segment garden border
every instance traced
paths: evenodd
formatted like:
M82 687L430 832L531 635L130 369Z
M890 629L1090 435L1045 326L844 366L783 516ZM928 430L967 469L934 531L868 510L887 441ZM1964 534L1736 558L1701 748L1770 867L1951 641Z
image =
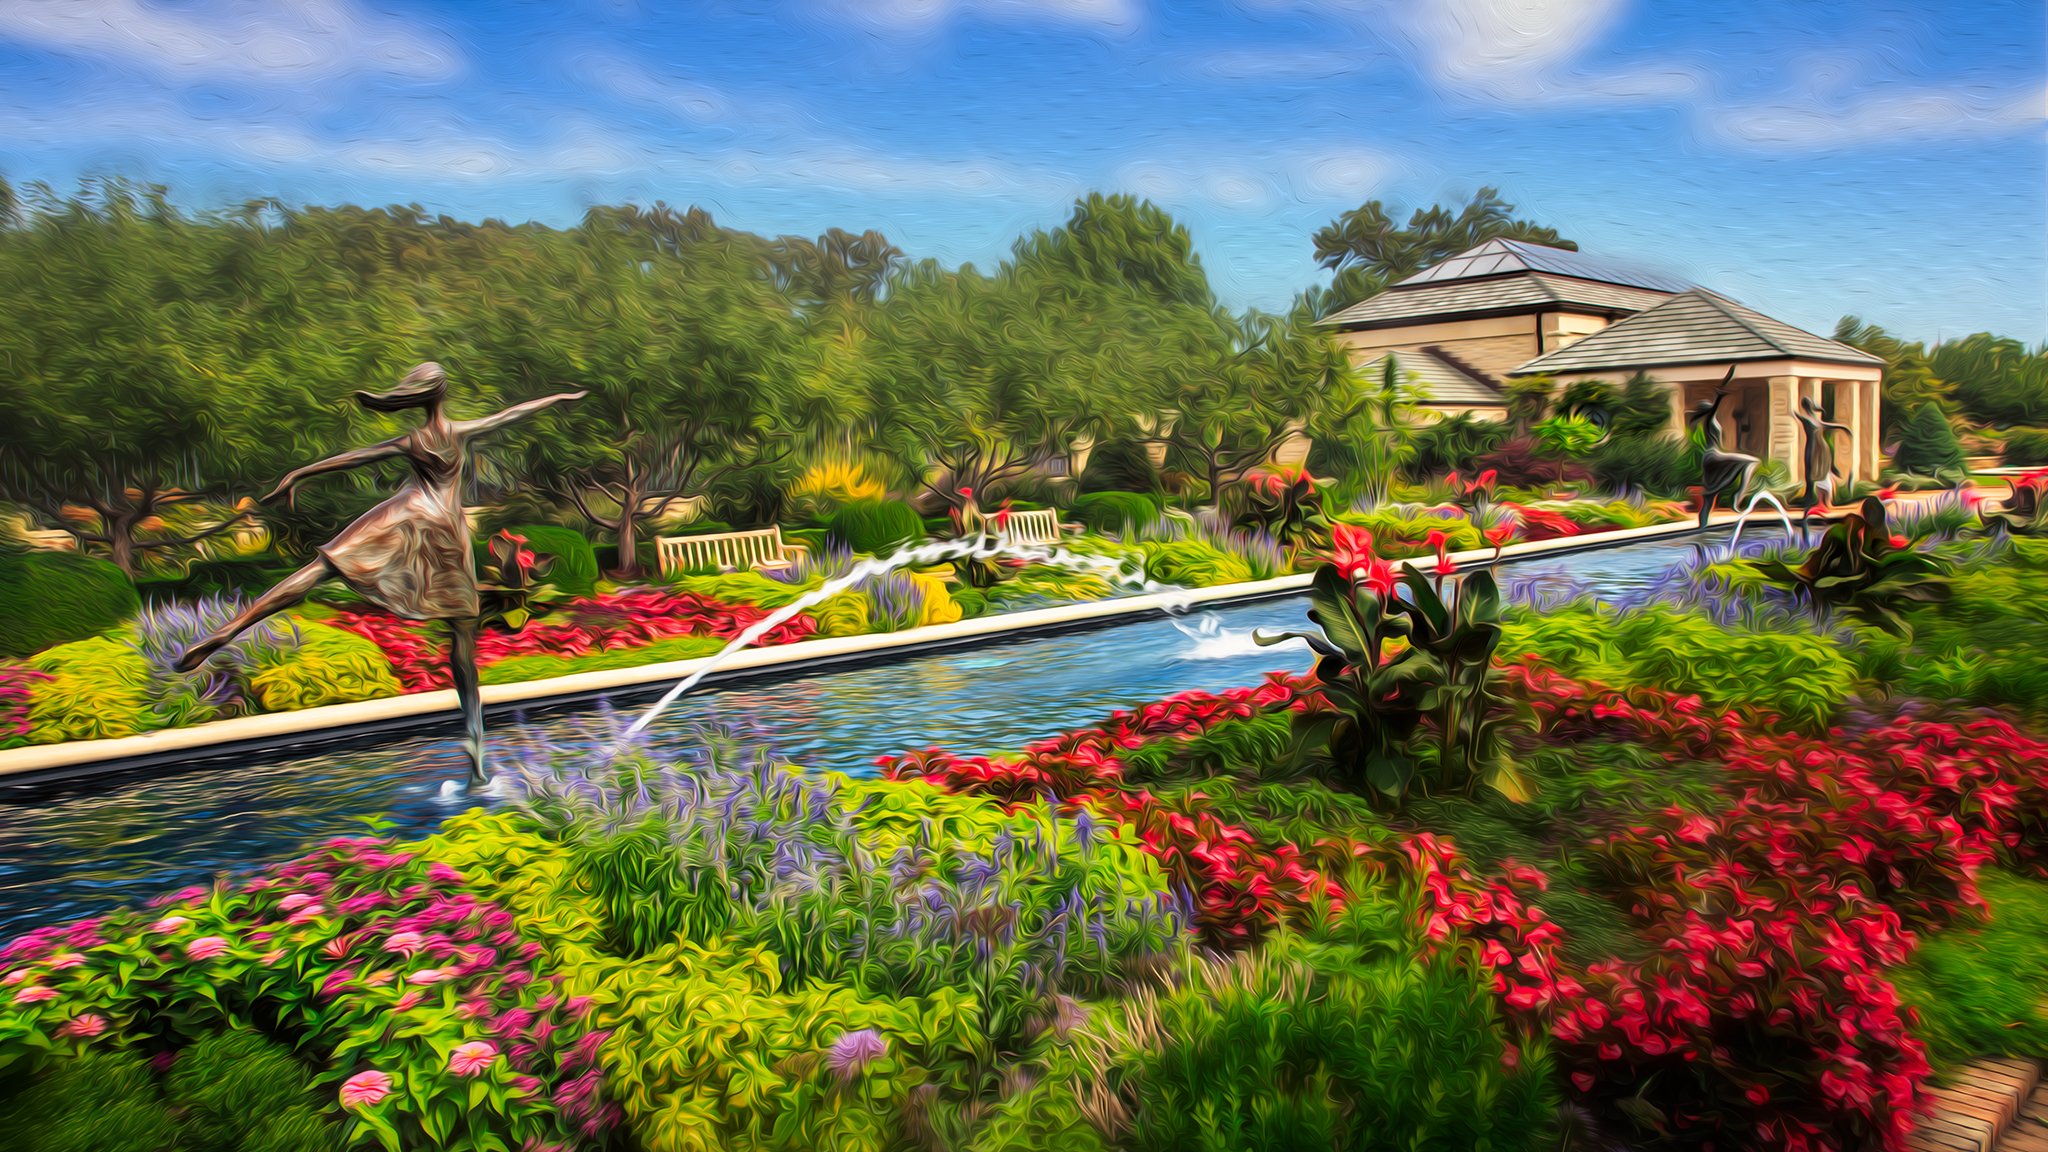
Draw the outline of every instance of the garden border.
M454 691L440 690L285 712L242 717L112 739L66 742L0 750L0 795L90 776L131 774L159 768L196 768L219 762L378 741L403 732L440 727L453 731L459 719ZM706 686L798 677L822 668L892 661L982 642L1021 639L1103 627L1200 605L1227 605L1297 594L1308 588L1312 576L1299 575L1006 613L894 632L818 639L742 650L704 680ZM487 716L581 705L598 700L650 697L698 669L709 657L482 687ZM1702 531L1694 521L1685 521L1509 545L1500 551L1497 563L1610 548ZM1451 554L1461 568L1491 567L1496 561L1492 548ZM1736 523L1734 512L1714 514L1707 530ZM1426 573L1436 568L1434 557L1408 560Z

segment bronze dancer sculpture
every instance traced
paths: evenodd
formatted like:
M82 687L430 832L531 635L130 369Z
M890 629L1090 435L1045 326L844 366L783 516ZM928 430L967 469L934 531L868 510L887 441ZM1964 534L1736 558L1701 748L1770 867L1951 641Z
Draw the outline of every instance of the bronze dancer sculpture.
M260 596L225 626L187 650L176 663L180 671L192 671L254 623L302 601L321 581L337 576L369 601L404 619L446 621L451 633L449 666L461 706L473 781L485 780L483 730L476 651L480 612L471 533L462 502L462 484L470 441L558 402L580 398L585 392L563 393L526 402L476 420L450 420L443 407L448 383L441 365L430 362L414 367L393 391L380 394L358 392L355 399L366 408L386 413L421 408L427 417L419 427L392 440L337 455L292 471L263 500L289 497L303 479L392 458L405 458L412 472L397 493L364 514L321 549L315 559Z
M1700 401L1687 422L1701 424L1706 450L1702 462L1702 482L1699 521L1699 528L1706 528L1718 494L1731 489L1730 508L1738 505L1760 463L1756 456L1724 451L1721 446L1722 431L1717 419L1718 409L1728 394L1728 386L1736 370L1732 366L1711 401Z
M1831 500L1839 473L1836 467L1831 432L1837 430L1853 436L1853 430L1846 425L1827 421L1811 397L1802 397L1794 416L1801 426L1804 437L1804 485L1801 522L1802 536L1807 535L1811 514L1816 503L1825 504Z

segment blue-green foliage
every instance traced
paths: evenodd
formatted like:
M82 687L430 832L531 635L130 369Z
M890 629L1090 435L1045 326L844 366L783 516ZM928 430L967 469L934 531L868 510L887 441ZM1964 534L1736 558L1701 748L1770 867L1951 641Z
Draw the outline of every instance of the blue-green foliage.
M1133 528L1149 525L1159 517L1161 510L1159 504L1152 496L1138 492L1109 491L1085 494L1075 498L1068 514L1091 531L1121 534Z

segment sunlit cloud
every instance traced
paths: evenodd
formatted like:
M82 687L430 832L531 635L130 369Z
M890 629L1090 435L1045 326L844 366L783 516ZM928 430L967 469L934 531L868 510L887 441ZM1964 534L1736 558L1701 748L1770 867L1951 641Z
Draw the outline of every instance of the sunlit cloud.
M828 8L841 16L876 28L915 31L927 30L967 13L1013 22L1043 22L1128 32L1136 30L1143 18L1142 0L824 0Z
M1896 140L2006 135L2048 124L2048 88L2036 87L1987 91L1961 87L1891 91L1847 99L1812 90L1770 102L1722 108L1710 113L1708 124L1720 138L1751 145L1797 149L1866 144Z
M460 54L444 37L413 25L368 14L350 0L222 0L198 5L162 6L138 0L8 0L0 5L0 40L51 51L116 58L172 78L219 78L269 84L304 83L355 74L377 74L421 80L445 80L461 72Z

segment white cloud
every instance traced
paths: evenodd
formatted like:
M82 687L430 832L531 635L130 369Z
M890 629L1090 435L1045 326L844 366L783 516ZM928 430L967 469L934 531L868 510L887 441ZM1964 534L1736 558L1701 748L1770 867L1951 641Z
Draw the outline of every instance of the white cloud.
M1371 61L1369 54L1307 49L1301 50L1273 49L1237 49L1204 54L1191 60L1192 70L1203 76L1224 80L1329 80L1360 73Z
M1135 31L1142 18L1141 0L824 0L843 17L881 29L908 31L926 31L966 12L1014 22L1045 22L1115 30L1123 32Z
M1326 150L1306 150L1263 156L1218 154L1212 150L1198 160L1187 157L1171 159L1145 158L1126 164L1113 174L1111 187L1172 206L1197 200L1227 208L1264 209L1281 200L1352 200L1382 189L1396 171L1396 161L1387 155L1359 147L1339 147Z
M363 13L351 0L224 0L172 8L135 0L8 0L0 5L0 39L60 52L117 57L171 77L228 77L264 83L293 84L366 73L430 80L450 78L460 70L459 55L446 41L420 28Z
M2002 135L2048 122L2048 87L1994 91L1961 88L1884 91L1859 99L1841 99L1813 89L1770 102L1720 108L1706 115L1709 127L1722 139L1753 146L1798 149L1871 143L1902 139L1950 138L1977 135Z

